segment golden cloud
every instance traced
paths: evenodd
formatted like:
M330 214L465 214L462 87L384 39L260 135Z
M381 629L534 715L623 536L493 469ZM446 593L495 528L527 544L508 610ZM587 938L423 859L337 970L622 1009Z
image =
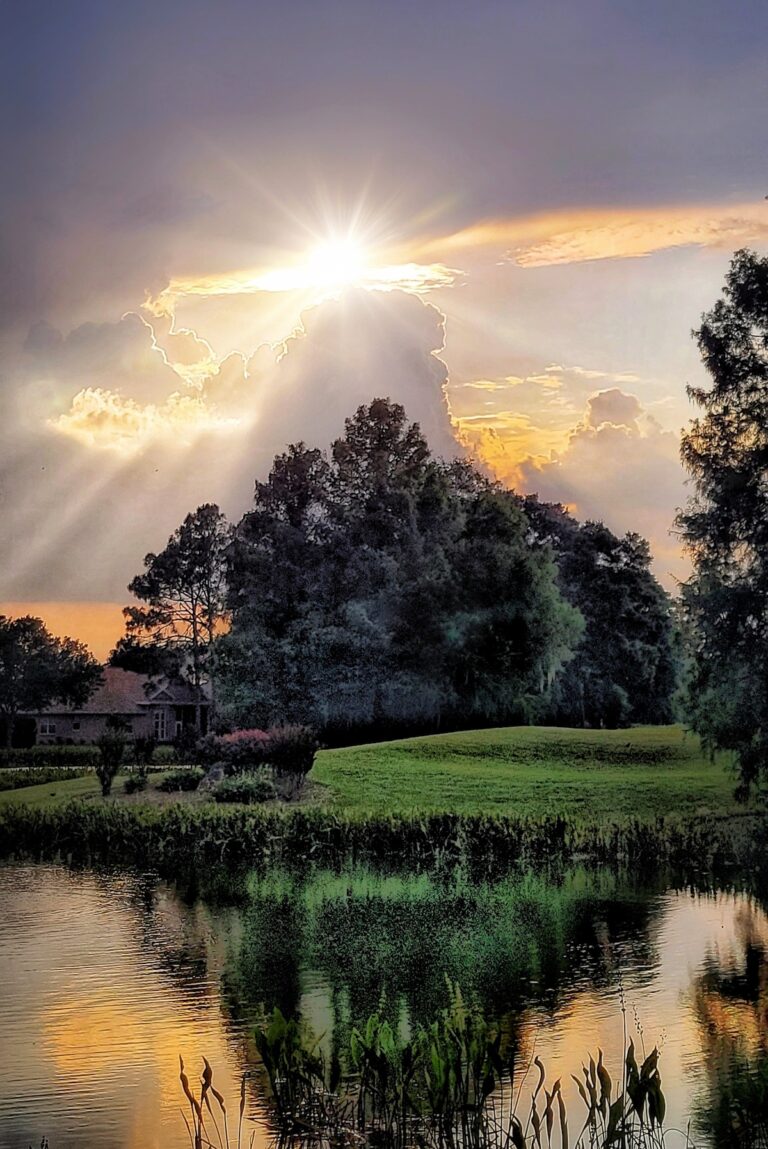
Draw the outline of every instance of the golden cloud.
M197 276L174 277L159 295L147 298L143 307L156 318L173 316L178 300L188 297L209 298L220 296L248 295L295 292L305 297L304 303L317 302L336 294L344 287L352 286L379 291L406 291L412 294L424 295L436 289L452 286L462 273L441 263L422 264L415 262L362 266L351 275L337 280L331 271L324 274L305 261L280 267L244 269Z
M143 404L112 391L99 388L86 388L75 394L69 411L49 421L49 425L59 432L90 446L111 450L123 454L132 454L144 448L149 442L158 438L169 439L186 446L202 432L233 427L238 420L222 417L199 396L172 394L162 404Z
M606 259L637 258L667 249L685 247L734 247L744 243L768 242L768 203L760 201L756 203L671 205L649 208L571 210L481 222L448 236L428 239L421 246L422 254L467 251L493 246L506 249L508 259L521 267L532 268Z

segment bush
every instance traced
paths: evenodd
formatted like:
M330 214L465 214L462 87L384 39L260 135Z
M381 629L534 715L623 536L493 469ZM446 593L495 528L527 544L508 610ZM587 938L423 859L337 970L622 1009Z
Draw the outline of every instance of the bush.
M204 775L204 771L194 768L181 768L169 772L159 783L157 788L164 792L193 791L197 789Z
M220 736L218 740L220 753L218 758L225 763L228 773L237 773L256 769L268 763L271 746L270 733L255 728L239 730Z
M293 725L272 727L268 732L260 729L245 729L218 736L209 736L197 744L201 760L211 764L221 762L229 776L256 770L263 766L271 766L293 790L299 789L305 776L311 770L319 744L313 731L308 727Z
M195 764L197 760L196 754L199 738L197 730L191 725L183 726L173 743L173 758L179 764Z
M126 794L130 794L142 791L146 789L148 782L148 778L146 773L140 771L131 774L125 779L124 786L124 790Z
M274 798L276 794L275 786L271 779L263 773L245 773L224 779L213 788L212 794L216 802L223 803L235 803L250 804L264 802Z
M0 770L0 791L14 790L36 785L69 780L86 776L91 770L85 767L81 768L57 767L28 767L23 769Z
M95 769L101 785L103 797L107 797L110 793L113 780L119 769L122 762L125 749L125 737L122 731L116 727L107 729L97 742L99 757Z
M39 745L34 747L0 750L0 766L7 768L26 768L58 770L63 768L84 770L94 769L99 756L98 748L94 745L60 746Z
M133 756L135 765L141 768L145 768L151 765L157 745L157 739L152 735L136 737L133 744Z
M273 728L269 731L269 740L268 761L279 774L290 775L300 784L312 768L319 744L314 733L309 727L296 725L286 725Z

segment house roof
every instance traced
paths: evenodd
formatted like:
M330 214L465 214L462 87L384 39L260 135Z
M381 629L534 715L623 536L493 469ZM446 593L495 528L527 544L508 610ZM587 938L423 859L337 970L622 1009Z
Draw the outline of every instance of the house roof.
M102 672L102 681L83 706L71 707L56 704L40 712L46 714L65 714L69 713L103 715L138 715L144 713L146 707L163 703L179 705L195 705L196 697L193 687L185 682L175 682L164 679L156 681L145 675L106 665ZM208 701L208 691L203 687L203 701Z

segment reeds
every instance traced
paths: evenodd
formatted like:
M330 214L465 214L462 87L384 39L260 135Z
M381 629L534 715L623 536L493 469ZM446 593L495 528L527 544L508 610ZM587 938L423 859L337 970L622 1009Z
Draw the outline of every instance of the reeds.
M398 1149L662 1149L666 1143L665 1104L656 1048L639 1064L632 1040L627 1046L620 1083L615 1086L599 1050L573 1077L582 1105L573 1142L560 1078L548 1086L546 1068L538 1057L520 1068L512 1051L504 1048L501 1035L463 995L457 986L448 983L448 1005L430 1025L418 1026L408 1038L402 1038L378 1010L350 1033L346 1047L326 1055L319 1039L304 1022L285 1018L277 1009L256 1035L257 1046L268 1078L279 1146L306 1147L361 1144ZM182 1068L182 1087L190 1105L191 1120L187 1122L194 1149L210 1145L229 1147L226 1129L217 1143L205 1138L205 1103L212 1090L210 1068L206 1060L199 1101L192 1094ZM242 1125L244 1087L243 1081L240 1112ZM687 1134L682 1135L684 1143L693 1148Z
M199 1098L192 1090L181 1055L179 1061L179 1078L184 1095L189 1107L189 1118L183 1108L181 1112L193 1149L242 1149L244 1143L251 1149L255 1139L255 1131L250 1134L247 1143L243 1142L243 1125L246 1095L244 1075L241 1082L236 1141L232 1142L230 1138L227 1109L224 1097L213 1084L213 1070L207 1059L203 1057L204 1069L200 1079ZM211 1105L211 1096L216 1104L216 1111Z
M156 808L73 802L63 806L33 808L13 803L0 810L0 848L4 854L153 866L168 874L196 870L200 875L221 864L231 867L267 864L378 862L424 867L464 865L469 867L504 866L539 867L546 863L562 864L573 860L601 866L671 864L698 874L740 864L750 866L759 861L765 849L767 821L764 816L752 815L728 819L706 818L586 824L554 816L540 819L458 814L353 816L323 808L263 809L259 807L229 810L175 806Z

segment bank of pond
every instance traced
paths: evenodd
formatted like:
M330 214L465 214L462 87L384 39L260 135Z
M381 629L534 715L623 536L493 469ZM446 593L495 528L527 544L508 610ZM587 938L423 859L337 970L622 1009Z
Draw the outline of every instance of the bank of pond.
M513 1147L514 1110L527 1146L539 1143L530 1103L534 1094L541 1144L563 1145L560 1100L573 1147L593 1101L605 1145L611 1110L622 1096L628 1119L636 1112L627 1057L629 1045L644 1087L643 1124L625 1144L660 1144L660 1105L666 1146L763 1145L768 1126L765 1066L768 1004L768 923L760 871L701 872L698 878L663 865L654 870L573 864L547 870L525 865L503 873L456 866L414 872L355 864L288 867L273 863L240 871L234 888L227 889L228 870L212 875L204 893L197 878L168 883L155 870L8 860L0 868L0 1021L7 1036L0 1054L0 1143L22 1149L47 1135L52 1149L119 1149L154 1144L173 1149L191 1142L179 1109L195 1125L178 1075L182 1055L190 1091L198 1100L207 1058L227 1110L232 1145L243 1088L243 1144L265 1145L277 1138L350 1142L494 1144L495 1135ZM462 1082L448 1063L461 1048ZM206 1137L218 1144L205 1101ZM609 1100L602 1071L611 1077Z

